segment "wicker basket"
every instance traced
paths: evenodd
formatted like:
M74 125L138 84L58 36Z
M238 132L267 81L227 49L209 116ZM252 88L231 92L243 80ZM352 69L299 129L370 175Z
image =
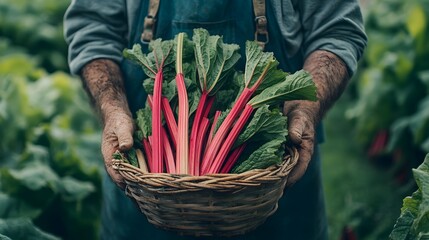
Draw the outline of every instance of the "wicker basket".
M231 236L243 234L259 226L271 215L276 211L278 201L283 194L288 175L297 162L298 156L296 149L289 149L289 153L280 166L274 166L261 170L253 170L239 174L216 174L201 176L191 176L187 175L143 173L140 169L119 160L113 160L113 166L124 178L126 182L126 194L136 201L140 209L146 216L149 222L161 228L175 231L183 235L204 236Z

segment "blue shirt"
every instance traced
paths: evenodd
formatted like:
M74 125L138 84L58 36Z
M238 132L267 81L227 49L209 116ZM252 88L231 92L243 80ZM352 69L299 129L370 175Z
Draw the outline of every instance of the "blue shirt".
M273 11L274 18L284 42L285 50L290 57L300 53L304 59L315 50L326 50L335 54L345 62L351 76L357 68L357 63L363 53L367 40L364 30L361 12L357 0L266 0ZM107 1L101 0L73 0L65 15L64 35L69 45L69 64L72 73L77 74L85 64L94 59L101 58L108 58L118 62L122 61L122 50L127 47L132 32L136 27L135 19L139 13L140 0L111 0Z

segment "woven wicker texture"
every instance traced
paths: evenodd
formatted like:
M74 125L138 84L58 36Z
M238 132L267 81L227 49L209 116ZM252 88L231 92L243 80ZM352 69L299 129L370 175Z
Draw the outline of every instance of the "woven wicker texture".
M113 160L113 166L124 178L127 184L126 189L127 195L136 201L140 209L146 216L149 222L161 228L178 232L183 235L204 236L231 236L243 234L259 226L271 215L276 211L278 201L283 194L288 175L297 162L298 154L296 149L289 149L289 153L280 166L273 166L266 169L253 170L239 174L216 174L201 176L178 175L176 174L144 173L138 168L119 160Z

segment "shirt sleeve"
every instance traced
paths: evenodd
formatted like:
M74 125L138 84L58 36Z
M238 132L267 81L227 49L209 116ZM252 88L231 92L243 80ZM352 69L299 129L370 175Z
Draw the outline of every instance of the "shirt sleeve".
M357 69L357 63L362 55L367 42L367 38L364 29L361 11L359 5L358 0L299 0L299 6L301 15L300 15L303 33L303 49L305 58L315 50L325 50L335 54L344 61L351 77Z
M78 74L83 66L94 59L101 58L108 58L118 62L122 59L122 51L126 45L127 29L126 12L126 8L124 0L73 0L68 8L64 17L64 33L65 39L69 46L68 59L70 69L72 74Z

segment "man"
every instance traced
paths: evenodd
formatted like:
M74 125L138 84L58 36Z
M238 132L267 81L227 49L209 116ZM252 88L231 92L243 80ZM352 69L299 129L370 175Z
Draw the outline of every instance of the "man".
M363 30L362 18L357 0L269 0L265 1L237 0L160 0L158 12L150 7L148 1L126 0L90 0L73 0L65 16L65 35L69 45L69 62L72 73L80 75L88 92L103 120L102 152L109 177L105 177L103 190L104 200L102 215L102 239L183 239L174 233L158 229L148 223L144 216L113 182L123 188L122 178L111 167L111 155L116 149L125 150L131 147L133 127L132 113L141 107L145 97L141 85L143 77L142 70L122 58L122 50L138 42L147 50L147 43L141 40L142 29L149 29L144 25L145 19L156 19L153 33L155 38L172 39L178 32L187 32L190 36L193 28L201 27L208 29L211 34L224 35L224 42L240 44L243 57L245 40L255 40L255 30L259 23L255 6L262 3L263 14L266 14L268 36L265 50L274 53L284 71L293 72L303 68L311 73L318 89L319 102L289 102L284 109L284 114L288 115L290 140L297 146L300 155L298 164L290 176L289 183L296 183L288 189L279 203L279 209L267 222L254 231L236 239L327 239L327 228L320 174L320 161L317 146L322 137L319 125L321 118L339 97L356 69L357 63L366 45L366 37ZM243 69L243 61L237 65Z

